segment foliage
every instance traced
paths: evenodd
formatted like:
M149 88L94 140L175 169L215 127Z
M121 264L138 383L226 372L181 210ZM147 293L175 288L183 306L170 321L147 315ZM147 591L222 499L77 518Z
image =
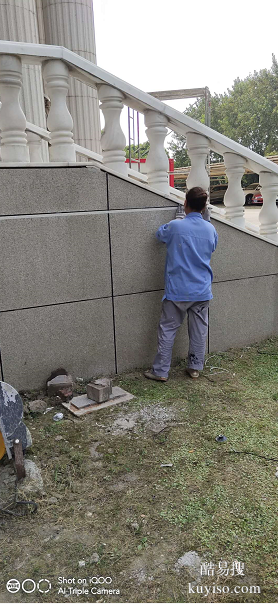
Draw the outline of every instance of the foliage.
M274 55L272 55L272 65L270 69L263 69L248 76L242 80L237 77L232 87L222 94L213 94L211 100L211 127L221 133L262 155L277 154L278 144L278 63ZM187 166L190 162L185 145L185 137L174 135L169 147L171 154L174 158L176 167ZM198 99L195 103L190 105L186 112L187 115L205 124L205 99ZM211 161L219 161L217 154L212 154Z
M140 157L145 159L148 154L150 148L150 144L148 140L144 142L139 144L140 153ZM138 158L138 145L136 145L132 144L131 146L130 144L131 152L131 158L139 159ZM129 157L129 145L128 145L124 148L125 153L127 160Z

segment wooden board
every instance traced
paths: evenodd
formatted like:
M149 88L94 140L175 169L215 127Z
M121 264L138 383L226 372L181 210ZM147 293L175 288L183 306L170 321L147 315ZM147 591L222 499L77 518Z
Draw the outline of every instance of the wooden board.
M70 402L61 404L67 409L77 417L81 417L90 413L121 403L128 402L134 398L134 396L126 391L118 387L112 387L112 394L111 398L107 401L102 403L97 403L89 399L86 394L73 398ZM74 405L74 402L78 402L79 408ZM82 408L82 401L84 402L84 406ZM88 406L88 402L90 403Z

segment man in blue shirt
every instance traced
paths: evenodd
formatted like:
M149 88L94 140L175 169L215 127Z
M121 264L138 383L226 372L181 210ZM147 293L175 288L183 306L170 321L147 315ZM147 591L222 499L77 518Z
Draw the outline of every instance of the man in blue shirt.
M187 192L185 203L185 218L181 220L174 220L160 227L156 234L157 239L167 244L167 254L165 268L165 291L162 304L162 312L158 330L158 350L151 370L144 373L146 378L158 381L167 381L170 368L173 346L176 333L187 313L188 317L189 348L187 373L193 378L199 377L199 370L203 370L208 326L208 313L209 301L212 297L211 286L213 275L210 265L211 256L216 247L218 238L216 230L211 223L203 219L207 198L206 192L201 187L195 187Z

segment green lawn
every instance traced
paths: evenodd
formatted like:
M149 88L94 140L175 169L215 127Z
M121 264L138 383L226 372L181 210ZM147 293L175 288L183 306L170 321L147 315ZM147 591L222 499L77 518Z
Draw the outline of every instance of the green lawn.
M38 499L38 514L21 519L0 516L2 582L0 602L277 602L277 480L275 474L278 463L278 339L272 339L255 346L210 356L199 381L186 377L184 360L174 367L166 384L147 381L140 371L119 376L113 381L136 396L130 403L109 408L77 420L62 408L65 417L59 424L52 421L53 412L25 418L33 437L33 445L26 455L41 467L45 485L45 494ZM82 586L78 579L88 581L84 589L91 589L90 577L111 576L113 582L107 587L121 590L119 595L59 593L59 576L75 580L75 584L64 583L65 588ZM42 578L50 579L53 587L48 594L9 594L4 587L10 577L22 581L28 577L37 581ZM210 562L213 574L200 576L199 571L184 567L177 572L175 565L180 557L191 551L196 552L204 564ZM231 570L236 560L244 564L244 576L232 576ZM225 434L227 442L219 445L215 439L218 434ZM228 576L220 574L219 562L228 569ZM260 593L246 593L253 586L259 586ZM236 585L241 591L237 596L233 591ZM89 451L93 444L95 454Z

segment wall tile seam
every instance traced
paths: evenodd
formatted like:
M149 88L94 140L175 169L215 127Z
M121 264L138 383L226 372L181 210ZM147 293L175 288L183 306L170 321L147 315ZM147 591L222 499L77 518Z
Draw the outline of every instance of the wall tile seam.
M164 288L157 289L147 290L142 290L134 292L114 293L112 295L89 298L77 300L69 300L61 302L57 302L48 304L43 304L32 306L22 307L7 309L0 309L0 313L17 312L25 310L30 310L38 308L45 308L55 306L60 306L68 304L82 303L96 300L109 299L113 300L116 298L126 297L129 296L142 295L148 293L153 293L164 292ZM213 281L213 284L230 283L237 281L247 281L251 279L258 279L270 277L274 277L278 276L278 273L269 273L271 274L266 274L254 276L250 276L241 278L230 279L219 281Z
M116 298L120 298L125 296L138 295L149 293L164 292L164 288L161 289L145 290L135 292L131 292L120 294L116 294L104 296L90 298L70 300L65 301L46 304L42 304L33 306L20 307L8 309L0 309L1 314L12 312L17 312L27 310L31 310L39 308L45 308L57 306L64 306L62 305L81 303L99 300L111 299L112 300Z
M99 170L108 174L108 180L110 175L111 176L123 182L123 181L128 183L133 186L135 186L148 192L160 198L171 202L177 206L181 204L185 204L183 200L173 199L170 195L166 193L164 194L155 189L151 187L146 183L136 181L135 178L127 176L117 173L103 165L99 166L96 166ZM95 167L91 165L86 168Z
M115 371L116 375L118 372L117 349L117 344L116 323L114 301L114 289L113 266L113 258L112 249L111 230L110 218L109 205L109 193L108 174L106 174L106 186L107 212L107 225L108 231L109 253L110 275L111 282L112 302L112 313L113 335L114 355Z
M101 165L101 167L98 166L89 162L57 162L31 163L22 162L21 165L15 162L0 164L0 170L11 169L38 169L55 169L78 168L84 168L105 173L112 176L133 186L138 187L151 194L168 201L175 205L171 206L174 208L184 203L183 201L177 200L166 194L162 195L156 190L143 183L136 182L131 179L132 178L120 176L115 172L109 171L109 169Z
M257 279L274 276L278 276L278 270L277 273L269 273L258 275L252 275L244 277L234 278L229 279L217 280L214 279L212 285L215 284L224 283L228 283L236 281L244 281L252 279Z
M83 303L92 301L103 300L107 300L111 299L112 301L112 295L106 295L108 296L103 296L83 299L77 300L69 300L61 302L58 302L46 304L38 304L40 305L22 307L7 309L1 309L0 307L0 314L3 314L11 312L18 312L26 310L34 310L38 308L47 308L56 306L71 305L69 304ZM1 318L0 316L0 320L1 322Z
M211 224L212 222L212 225L214 220L219 223L229 227L229 228L233 228L237 231L239 231L249 236L260 240L275 247L278 247L278 243L272 240L266 238L266 236L260 234L259 232L251 231L234 223L229 222L226 220L218 218L211 216ZM217 231L217 224L215 227Z
M163 194L157 190L150 187L145 183L136 181L135 178L121 175L113 171L102 164L99 165L95 163L97 160L90 160L86 162L45 162L41 163L37 162L23 162L20 164L17 162L4 163L0 165L0 170L11 169L20 169L18 170L27 169L52 169L83 168L103 173L116 178L121 181L137 187L164 200L170 201L174 207L184 203L183 200L173 199L171 195Z
M24 162L18 163L20 162L0 162L0 171L5 170L21 170L26 169L31 170L50 169L48 170L58 169L79 168L90 168L96 171L100 172L101 170L97 166L90 164L88 161L86 162L27 162L29 163Z
M127 296L140 295L148 293L156 293L160 292L162 293L164 292L164 288L159 288L161 289L145 290L133 292L124 293L118 294L114 294L113 297L115 298L119 298Z
M253 279L258 279L278 276L278 271L277 273L273 273L253 276L249 276L240 278L229 279L220 281L213 281L212 285L216 284L227 283L231 283L237 281L247 281ZM117 293L113 294L112 298L120 298L126 296L140 295L142 294L149 293L164 292L164 288L158 288L160 289L144 290L139 290L135 292L131 292Z
M173 211L173 208L167 206L163 207L158 207L131 208L116 209L110 210L98 210L86 211L84 210L68 212L70 211L58 212L41 213L33 214L26 214L4 215L0 215L0 221L9 220L17 220L25 218L58 218L67 216L98 215L112 214L125 213L135 213L152 211L157 210L164 211L169 210Z

